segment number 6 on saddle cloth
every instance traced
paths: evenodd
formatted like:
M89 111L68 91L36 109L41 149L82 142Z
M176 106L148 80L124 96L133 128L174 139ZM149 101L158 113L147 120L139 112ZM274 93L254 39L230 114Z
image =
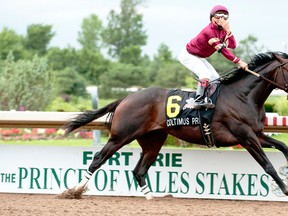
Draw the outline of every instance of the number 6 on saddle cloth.
M194 109L193 104L194 99L197 93L190 91L185 91L178 89L173 89L168 92L166 103L166 127L193 126L200 126L202 134L203 140L208 147L211 147L215 145L213 134L210 128L210 124L212 120L214 109ZM213 104L216 104L217 98L219 94L220 86L222 86L217 83L211 83L208 87L206 93L207 98L209 98Z

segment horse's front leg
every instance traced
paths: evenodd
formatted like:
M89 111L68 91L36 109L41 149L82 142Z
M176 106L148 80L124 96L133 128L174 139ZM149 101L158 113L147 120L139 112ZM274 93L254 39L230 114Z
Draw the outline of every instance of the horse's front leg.
M276 183L280 188L284 194L288 196L288 188L279 176L272 164L264 152L261 147L249 146L244 146L247 150L258 163L260 164L267 174L268 174L273 178Z
M286 160L288 164L288 148L286 144L273 138L268 136L263 133L259 136L259 139L260 143L263 148L275 148L283 153L286 159Z
M259 136L259 140L263 148L274 148L282 152L286 159L286 164L283 166L279 168L279 173L286 177L288 180L288 148L286 144L282 142L265 135L266 134L262 134Z
M243 136L243 133L241 133L242 136L237 138L240 142L240 143L252 156L262 167L265 171L268 174L273 178L276 183L280 188L284 194L288 196L288 188L279 176L272 164L263 150L260 142L253 131L250 128L245 132L246 136Z

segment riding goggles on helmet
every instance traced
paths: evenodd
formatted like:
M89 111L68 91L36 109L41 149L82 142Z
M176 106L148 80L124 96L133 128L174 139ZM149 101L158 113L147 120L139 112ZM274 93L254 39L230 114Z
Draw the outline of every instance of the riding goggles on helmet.
M222 16L226 21L229 17L230 16L226 14L222 14L218 13L216 15L215 13L213 17L217 18L215 19L220 19Z

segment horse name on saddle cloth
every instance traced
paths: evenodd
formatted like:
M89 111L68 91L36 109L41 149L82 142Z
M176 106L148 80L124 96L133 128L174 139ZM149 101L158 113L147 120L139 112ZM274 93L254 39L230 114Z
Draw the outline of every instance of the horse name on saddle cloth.
M166 106L166 126L168 127L183 126L193 126L200 125L200 121L198 113L198 110L192 109L189 106L189 101L196 96L194 92L185 92L178 89L174 89L176 90L170 90L167 97Z
M166 107L166 127L189 126L195 126L199 125L204 139L207 145L210 146L214 143L214 139L211 131L210 130L210 125L214 113L214 109L209 109L207 110L203 109L199 110L195 110L191 104L193 102L193 98L195 98L195 92L181 91L183 90L175 89L169 91L167 96ZM219 86L215 84L214 88L209 89L209 96L213 103L216 104L217 97L219 92Z
M166 126L168 127L183 126L195 126L199 125L203 122L203 118L207 118L205 122L209 121L210 124L213 114L213 110L209 109L210 110L195 110L191 104L194 100L191 98L195 98L195 92L184 91L177 89L172 89L174 90L170 90L167 96L166 107ZM212 95L211 99L214 104L216 101L216 96Z

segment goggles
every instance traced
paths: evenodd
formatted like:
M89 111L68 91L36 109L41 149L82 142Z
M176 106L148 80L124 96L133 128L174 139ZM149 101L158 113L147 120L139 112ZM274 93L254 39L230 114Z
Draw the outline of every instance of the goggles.
M229 17L229 15L228 14L224 14L216 13L218 14L214 14L213 17L216 17L214 18L219 19L223 17L226 21Z

